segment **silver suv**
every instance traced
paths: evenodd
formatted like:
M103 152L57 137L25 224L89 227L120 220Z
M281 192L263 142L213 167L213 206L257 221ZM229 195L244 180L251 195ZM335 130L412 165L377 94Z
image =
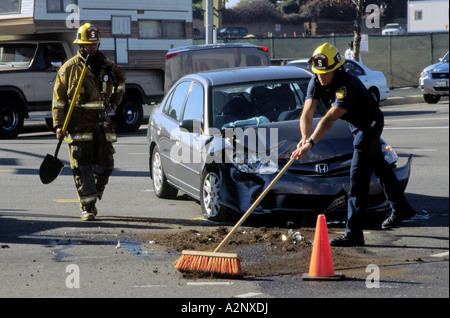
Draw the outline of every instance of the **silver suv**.
M419 86L422 91L424 99L427 103L432 104L436 103L440 100L441 96L449 96L449 51L443 56L445 57L439 59L440 62L431 65L427 67L421 72L419 82Z

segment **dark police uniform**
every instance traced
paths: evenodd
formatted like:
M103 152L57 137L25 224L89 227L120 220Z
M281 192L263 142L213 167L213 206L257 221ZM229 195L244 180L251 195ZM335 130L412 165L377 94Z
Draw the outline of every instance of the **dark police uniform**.
M358 78L349 74L341 68L336 71L330 86L322 87L316 77L312 78L308 86L306 99L315 99L320 100L328 107L342 107L348 111L340 118L347 121L354 136L354 149L350 174L350 190L348 194L348 219L345 232L348 238L363 239L362 218L367 205L370 183L372 172L379 178L393 211L402 214L408 214L412 209L406 200L402 189L395 174L390 166L384 159L381 148L380 138L384 125L384 117L377 103L363 84Z

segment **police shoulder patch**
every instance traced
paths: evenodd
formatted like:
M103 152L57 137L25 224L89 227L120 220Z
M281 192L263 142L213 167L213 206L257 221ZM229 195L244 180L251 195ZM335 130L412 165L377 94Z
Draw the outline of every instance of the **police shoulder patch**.
M346 97L347 93L347 91L346 86L343 86L341 87L335 92L336 96L338 99L342 99Z

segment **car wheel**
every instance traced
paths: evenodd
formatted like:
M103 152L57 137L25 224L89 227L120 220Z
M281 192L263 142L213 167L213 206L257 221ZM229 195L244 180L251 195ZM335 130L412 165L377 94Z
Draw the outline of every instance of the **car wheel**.
M53 123L53 118L45 118L46 128L47 126L48 130L53 131L51 132L56 132L56 128L54 128Z
M122 131L129 132L137 131L141 125L143 117L143 111L142 102L137 97L130 95L125 95L121 103L115 112L114 118L117 123L117 127L118 131Z
M424 94L423 96L426 103L432 104L436 104L440 99L440 95L434 95L428 94Z
M154 191L156 196L159 198L168 199L172 199L176 198L178 191L177 189L169 184L164 173L161 159L161 155L156 148L151 158L151 171Z
M14 138L18 136L22 129L24 124L24 116L20 110L21 105L19 100L14 98L7 97L0 101L0 138Z
M221 180L219 171L217 167L213 166L205 169L203 173L201 183L200 200L202 212L205 218L209 220L216 221L225 221L227 216L227 209L219 203L219 199L221 188Z

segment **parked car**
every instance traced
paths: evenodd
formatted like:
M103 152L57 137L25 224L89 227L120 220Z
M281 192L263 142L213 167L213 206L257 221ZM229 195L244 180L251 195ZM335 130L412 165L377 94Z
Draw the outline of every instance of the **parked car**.
M389 23L384 26L382 30L382 34L383 36L388 35L406 35L407 32L406 31L399 23Z
M389 95L389 90L386 79L383 73L378 71L374 71L362 64L354 60L346 60L342 67L349 73L353 75L358 77L376 100L378 102L383 101L387 99ZM309 59L300 59L298 60L290 61L284 66L294 66L302 68L311 71L311 64L309 63Z
M449 96L449 52L447 52L442 59L441 57L438 63L431 65L427 67L421 72L419 82L419 86L423 94L424 100L428 103L433 104L439 101L441 96Z
M172 88L161 103L151 112L147 135L149 150L149 168L155 195L160 198L174 198L180 190L199 201L205 218L212 220L224 220L229 215L238 215L246 211L265 188L288 161L300 138L299 119L311 73L298 68L278 66L235 68L190 74L180 79ZM305 156L293 163L258 206L253 213L269 213L275 211L303 211L324 212L330 206L337 209L346 204L346 193L349 189L349 172L353 150L353 137L346 121L338 120L327 135ZM369 209L386 212L390 210L378 179L373 175L370 187L370 204ZM393 169L404 188L408 184L411 162L410 157L406 164ZM382 147L387 161L395 167L398 156L387 144ZM321 105L315 112L314 126L328 110Z
M248 34L248 30L244 27L223 27L225 28L221 28L217 33L218 36L221 37L234 37L238 38L247 36Z

